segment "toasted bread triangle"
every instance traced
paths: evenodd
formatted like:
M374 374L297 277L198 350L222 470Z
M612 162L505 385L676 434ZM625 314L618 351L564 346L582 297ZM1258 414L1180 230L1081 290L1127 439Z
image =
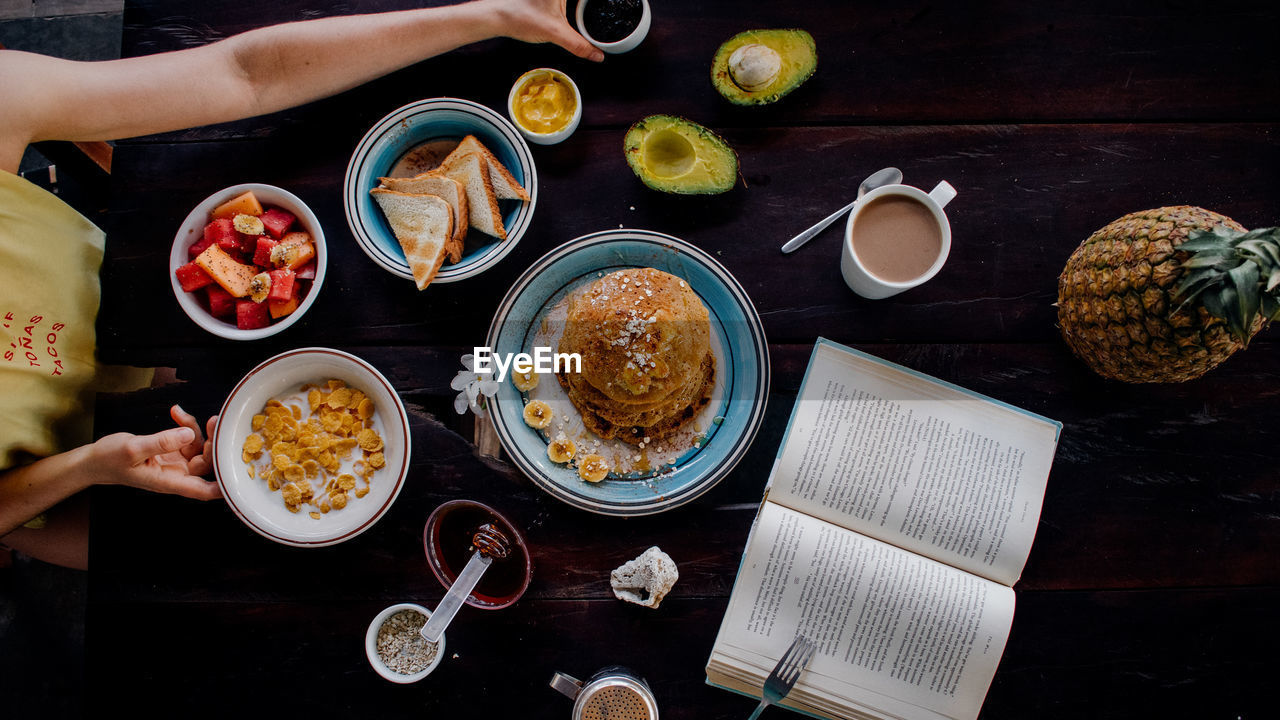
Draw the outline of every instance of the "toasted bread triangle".
M419 290L425 289L435 276L442 264L453 233L453 212L450 204L436 195L399 192L380 187L370 191L386 217L397 240L400 244Z
M468 206L470 226L505 241L507 234L488 173L485 169L483 160L479 154L472 153L454 158L432 172L451 178L464 186Z
M530 195L526 190L488 148L473 135L467 135L453 152L442 161L442 167L447 166L451 159L458 158L473 153L478 153L484 161L495 195L498 199L517 199L527 203L530 199Z
M447 250L449 262L456 263L461 260L465 236L469 223L469 210L465 189L462 184L452 178L442 175L429 172L410 177L380 178L381 186L391 190L404 193L437 195L449 203L453 211L453 230Z

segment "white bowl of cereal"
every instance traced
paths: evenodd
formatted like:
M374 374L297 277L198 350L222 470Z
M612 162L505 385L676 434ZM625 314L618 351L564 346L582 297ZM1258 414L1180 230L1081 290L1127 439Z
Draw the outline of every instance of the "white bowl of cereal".
M432 613L425 608L414 603L399 603L386 608L377 615L370 624L366 634L365 643L366 654L371 666L380 676L394 683L407 684L419 681L431 673L440 663L445 651L445 638L443 634L437 643L428 642L419 632Z
M411 455L407 413L393 386L375 367L354 355L329 348L303 348L282 353L259 364L238 383L224 403L213 437L215 475L228 505L247 526L270 540L297 547L322 547L345 541L367 530L390 508L404 484Z

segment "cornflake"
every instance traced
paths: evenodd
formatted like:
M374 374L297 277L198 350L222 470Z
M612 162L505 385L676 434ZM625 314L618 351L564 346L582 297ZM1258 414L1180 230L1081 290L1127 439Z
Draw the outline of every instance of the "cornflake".
M306 405L298 406L299 398L272 398L251 421L252 434L247 436L242 447L242 459L248 467L249 477L261 479L271 491L280 491L283 503L290 512L299 513L305 504L313 508L306 514L319 521L325 513L345 508L350 500L349 493L360 499L369 492L372 476L386 464L383 439L373 427L374 403L364 392L348 387L342 380L330 379L322 385L306 384L301 389ZM343 462L359 451L351 473L343 472ZM365 486L357 488L357 476L363 480Z

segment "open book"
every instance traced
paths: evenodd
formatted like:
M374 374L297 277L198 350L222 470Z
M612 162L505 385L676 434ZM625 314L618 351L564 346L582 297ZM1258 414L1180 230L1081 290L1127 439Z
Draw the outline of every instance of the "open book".
M707 666L708 683L758 697L764 681L798 633L817 641L818 652L782 705L821 717L840 718L971 719L978 715L1007 640L1014 611L1013 585L1019 579L1032 545L1061 424L820 338L813 354L748 542L725 616Z

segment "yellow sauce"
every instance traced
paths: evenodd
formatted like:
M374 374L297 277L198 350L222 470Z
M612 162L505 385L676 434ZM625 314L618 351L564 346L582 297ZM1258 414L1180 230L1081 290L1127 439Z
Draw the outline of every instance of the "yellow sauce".
M514 117L520 125L531 132L539 134L549 134L563 129L568 126L575 112L577 101L573 89L563 78L547 73L541 73L527 78L520 88L513 102Z

